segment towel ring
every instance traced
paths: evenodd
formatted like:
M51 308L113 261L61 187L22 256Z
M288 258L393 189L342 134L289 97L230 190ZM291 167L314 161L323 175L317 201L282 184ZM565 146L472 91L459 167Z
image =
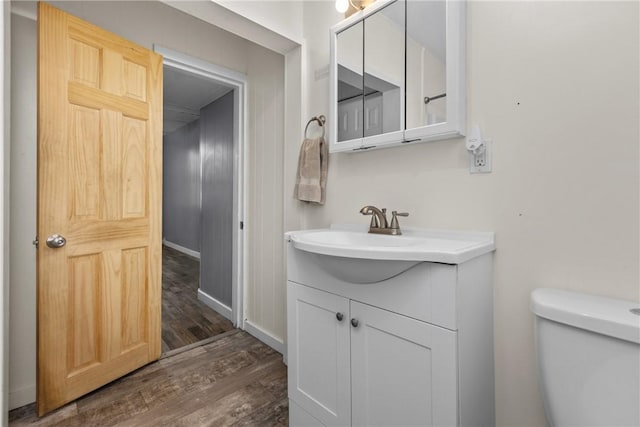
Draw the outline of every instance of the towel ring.
M304 137L307 138L307 131L309 126L312 122L317 121L319 126L322 128L322 138L324 138L325 134L325 129L326 117L323 115L318 115L320 116L315 116L313 117L307 122L304 133Z

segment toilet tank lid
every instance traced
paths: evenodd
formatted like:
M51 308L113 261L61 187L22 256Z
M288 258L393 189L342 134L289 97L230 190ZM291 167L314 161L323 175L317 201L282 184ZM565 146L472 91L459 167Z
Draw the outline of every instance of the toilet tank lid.
M633 314L630 310L640 308L640 303L629 301L606 298L574 292L555 289L541 288L533 291L531 295L531 309L537 316L590 331L633 342L640 343L640 315Z

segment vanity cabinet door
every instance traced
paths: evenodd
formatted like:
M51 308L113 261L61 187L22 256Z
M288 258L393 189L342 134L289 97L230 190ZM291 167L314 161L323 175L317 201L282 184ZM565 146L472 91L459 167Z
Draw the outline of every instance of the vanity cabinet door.
M357 326L351 326L352 425L365 426L433 426L454 426L458 424L457 405L457 357L455 332L371 306L351 301L351 319L357 320Z
M289 398L295 401L299 406L326 426L342 426L351 424L350 370L349 303L348 299L288 281L287 299L288 331L288 386Z

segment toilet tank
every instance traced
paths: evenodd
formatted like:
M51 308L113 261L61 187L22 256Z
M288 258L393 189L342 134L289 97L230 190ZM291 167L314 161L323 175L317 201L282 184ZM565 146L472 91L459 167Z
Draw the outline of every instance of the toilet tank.
M554 289L536 289L531 296L531 307L536 317L536 338L538 373L547 419L551 426L640 426L640 315L634 314L629 310L640 307L640 303L616 300Z

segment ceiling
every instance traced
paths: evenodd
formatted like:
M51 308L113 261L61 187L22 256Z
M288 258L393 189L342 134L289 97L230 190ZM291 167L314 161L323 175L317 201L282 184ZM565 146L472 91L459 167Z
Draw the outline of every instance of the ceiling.
M164 98L163 107L164 111L163 128L163 134L170 133L200 117L200 109L229 92L232 88L214 81L208 78L170 67L164 66L163 71L164 75L163 82Z

